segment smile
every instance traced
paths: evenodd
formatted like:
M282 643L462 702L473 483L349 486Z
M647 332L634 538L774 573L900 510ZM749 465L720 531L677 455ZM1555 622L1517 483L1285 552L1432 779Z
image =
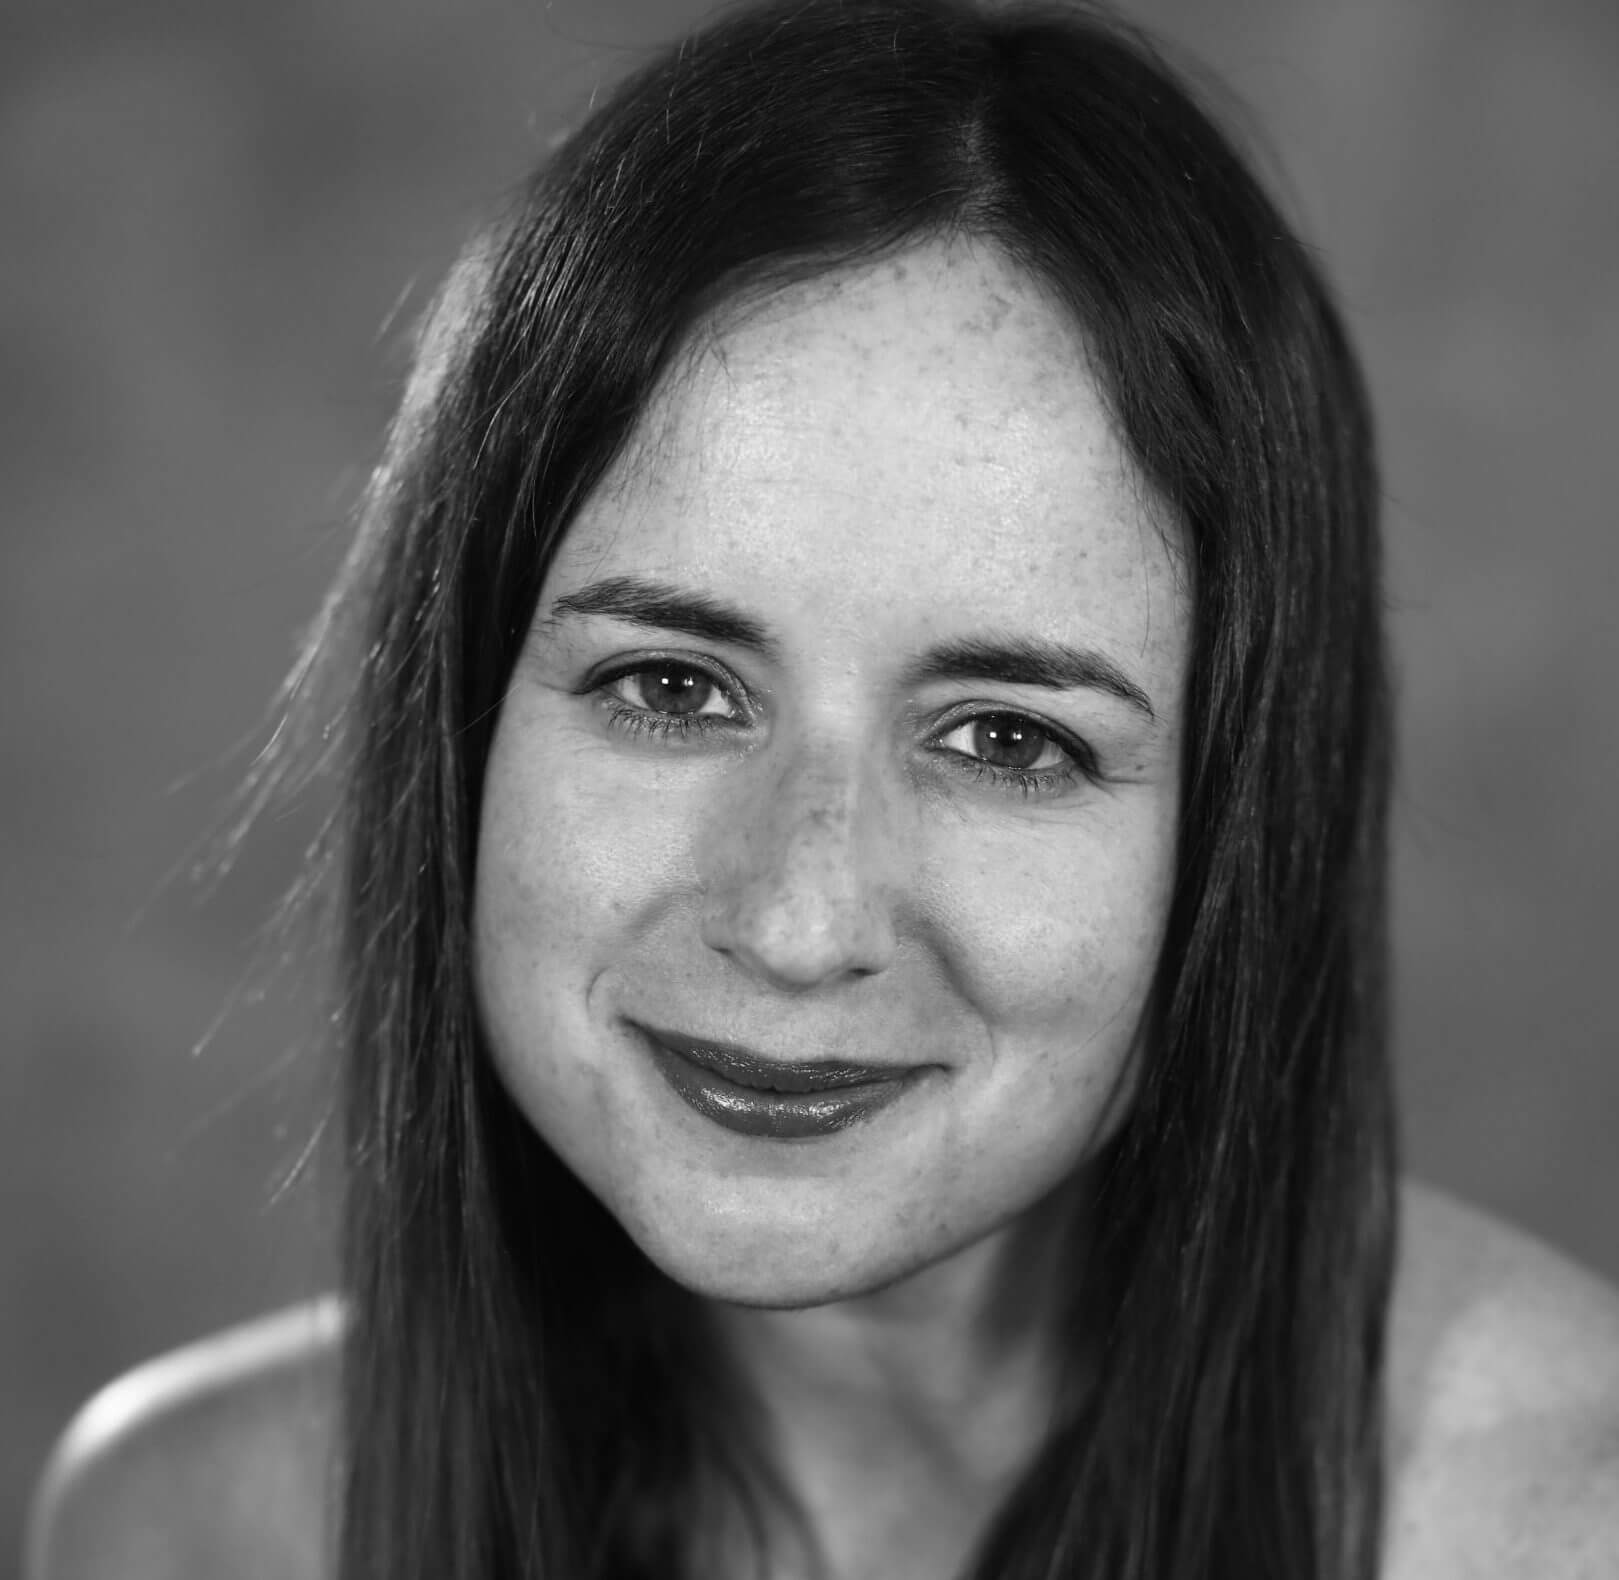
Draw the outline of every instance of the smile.
M923 1067L892 1065L871 1066L842 1063L789 1063L768 1060L734 1045L692 1040L678 1034L635 1027L666 1083L689 1107L712 1122L737 1133L769 1139L794 1140L834 1134L874 1114L900 1096Z

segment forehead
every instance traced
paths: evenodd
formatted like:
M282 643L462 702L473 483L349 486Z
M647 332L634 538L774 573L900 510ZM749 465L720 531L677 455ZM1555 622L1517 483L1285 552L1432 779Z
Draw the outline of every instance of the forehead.
M1022 272L992 250L962 243L929 247L780 291L705 324L655 395L628 447L571 528L546 585L552 597L599 576L634 573L722 587L738 599L816 614L843 636L996 621L1061 640L1083 629L1177 663L1185 614L1175 523L1156 505L1119 442L1077 326Z

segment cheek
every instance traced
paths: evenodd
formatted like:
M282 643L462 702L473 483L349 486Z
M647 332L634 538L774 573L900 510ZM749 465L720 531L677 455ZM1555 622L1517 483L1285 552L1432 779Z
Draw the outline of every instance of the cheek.
M952 938L951 954L968 980L962 985L993 1026L1093 1027L1142 995L1155 966L1169 904L1170 862L1155 829L1126 824L1089 830L1074 838L1027 836L992 851L960 852L960 861L942 860L935 869L951 875L935 891L933 913Z
M632 929L646 922L648 897L666 886L678 853L652 806L601 780L529 697L514 693L503 711L490 756L482 805L473 901L473 955L479 1012L497 1072L536 1128L566 1157L578 1146L602 1146L612 1134L608 1072L598 1067L604 1046L592 1021L593 988L605 969L624 957Z
M1171 886L1172 858L1154 824L1132 827L1122 820L1105 831L1018 830L1024 849L1007 843L939 863L951 880L933 886L929 910L958 994L970 1006L984 1043L970 1101L948 1115L939 1151L952 1159L952 1175L966 1186L942 1198L947 1230L972 1222L988 1202L1031 1202L1058 1184L1114 1134L1130 1107L1139 1026L1160 951Z
M690 865L682 821L673 803L637 785L635 793L599 770L599 755L560 744L543 711L514 695L502 717L491 753L482 810L474 907L480 972L493 976L508 966L527 973L536 991L551 997L607 964L623 929L646 915L647 905Z

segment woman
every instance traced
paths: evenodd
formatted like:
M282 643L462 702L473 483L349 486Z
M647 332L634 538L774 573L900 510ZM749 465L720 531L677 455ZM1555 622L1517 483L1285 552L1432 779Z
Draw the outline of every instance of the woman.
M457 268L441 300L312 662L330 676L354 667L341 864L349 1164L345 1323L190 1378L59 1485L163 1485L189 1568L327 1564L312 1535L328 1433L340 1457L337 1576L1290 1576L1593 1575L1618 1557L1619 1321L1607 1296L1549 1258L1438 1204L1413 1211L1392 1313L1396 1204L1384 1018L1384 834L1389 748L1371 431L1359 374L1319 272L1226 142L1143 40L1090 10L980 10L948 0L809 1L737 11L622 86ZM341 1346L341 1427L286 1401L329 1389ZM131 1553L114 1517L89 1542Z

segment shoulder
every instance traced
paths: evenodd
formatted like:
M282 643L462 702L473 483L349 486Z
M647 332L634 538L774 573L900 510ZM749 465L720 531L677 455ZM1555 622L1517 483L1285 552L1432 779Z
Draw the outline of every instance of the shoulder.
M1390 1330L1390 1496L1386 1580L1581 1580L1619 1575L1619 1293L1551 1247L1429 1188L1410 1184L1403 1193L1402 1232Z
M228 1574L241 1580L316 1580L326 1573L326 1513L336 1410L336 1376L344 1320L338 1301L327 1298L233 1328L146 1363L106 1386L83 1407L64 1432L43 1474L31 1512L25 1580L187 1580Z

